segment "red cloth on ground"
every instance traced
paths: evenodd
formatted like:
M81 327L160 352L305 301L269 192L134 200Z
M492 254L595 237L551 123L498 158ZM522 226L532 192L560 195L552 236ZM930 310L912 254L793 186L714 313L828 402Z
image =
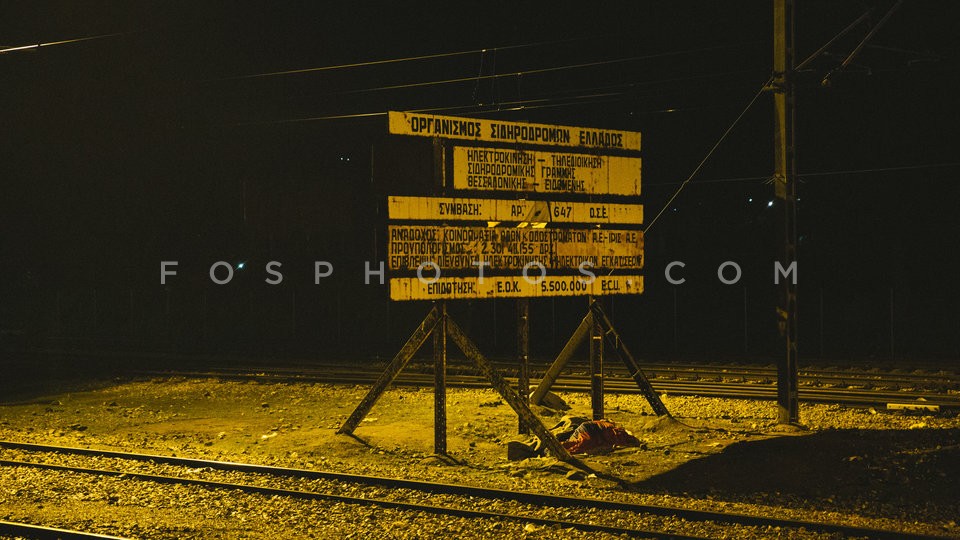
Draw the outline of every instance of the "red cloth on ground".
M615 447L640 446L639 440L624 429L606 420L582 422L567 440L560 444L572 454L583 453L600 453L612 450Z

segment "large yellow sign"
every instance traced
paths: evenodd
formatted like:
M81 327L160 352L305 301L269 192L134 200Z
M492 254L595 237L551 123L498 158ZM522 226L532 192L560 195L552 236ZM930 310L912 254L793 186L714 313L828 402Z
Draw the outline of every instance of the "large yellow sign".
M636 230L561 229L488 227L407 226L390 225L388 229L388 268L392 270L416 270L434 265L441 270L475 270L480 264L491 270L509 269L518 270L530 266L547 269L580 269L585 262L589 268L614 269L640 269L643 265L643 232Z
M612 149L640 151L641 136L639 132L525 123L496 120L444 116L416 113L396 112L389 113L389 133L394 134L518 144Z
M475 142L452 147L452 165L444 151L438 181L445 186L440 196L393 196L388 198L387 265L390 271L390 297L394 300L483 299L643 293L643 277L633 274L644 267L643 232L635 228L643 222L643 206L626 197L639 197L641 180L641 136L639 132L515 122L414 113L390 112L388 116L390 134ZM467 191L476 192L478 196L448 196ZM443 178L452 168L452 183ZM603 195L604 202L592 202L596 195ZM610 275L619 269L632 275ZM536 200L515 200L528 194Z
M390 298L395 301L404 300L477 299L500 298L548 297L583 295L639 294L643 292L643 277L639 275L625 275L596 277L591 281L588 276L550 276L541 278L535 271L527 277L520 276L496 277L440 278L434 281L430 275L424 279L414 278L390 278Z
M593 223L638 225L643 223L643 204L597 203L521 200L484 199L474 198L389 196L388 201L388 219L404 220L471 221L538 223Z
M641 162L640 157L602 156L583 154L549 152L500 148L455 147L453 154L453 188L471 190L531 192L554 194L607 194L636 196L640 194Z

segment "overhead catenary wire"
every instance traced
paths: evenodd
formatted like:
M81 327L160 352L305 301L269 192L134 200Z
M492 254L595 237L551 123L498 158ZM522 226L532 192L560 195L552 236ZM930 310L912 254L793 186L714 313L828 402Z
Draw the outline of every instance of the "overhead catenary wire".
M135 32L115 32L117 33L104 34L49 42L45 42L13 47L0 48L0 53L6 53L30 50L35 50L44 47L76 43L102 39L130 34Z
M620 93L593 94L563 98L525 100L514 102L504 102L499 104L481 105L471 104L467 105L404 109L403 112L420 113L456 112L467 116L503 112L606 103L620 100L626 94ZM319 121L364 118L386 116L389 111L377 111L360 113L338 114L300 118L276 120L240 122L229 124L236 127L244 126L273 125ZM662 114L693 110L713 109L717 106L704 106L700 107L671 107L637 112L634 114ZM559 102L562 99L572 99L576 101Z
M551 40L472 49L460 51L453 51L384 59L372 60L295 69L274 71L217 78L206 79L207 82L251 79L310 73L331 71L409 62L413 62L478 54L483 55L489 52L495 54L500 51L539 47L593 40L595 36L585 36L581 37L556 40ZM709 47L698 51L727 48L755 44L755 42L745 44Z
M538 98L498 103L499 107L511 107L507 109L489 109L475 110L487 106L473 102L469 104L434 107L405 107L397 109L407 112L425 113L432 112L448 112L469 111L462 114L473 112L477 114L495 112L499 110L525 110L548 107L545 102L550 100L557 101L564 99L579 99L601 97L625 96L630 95L629 91L603 93L604 90L626 89L630 90L640 87L666 83L682 82L757 72L755 70L740 70L740 71L703 74L689 77L673 78L648 81L638 81L627 83L573 89L555 92ZM368 117L386 115L387 111L333 114L284 119L237 122L230 124L235 126L268 125ZM711 106L704 107L670 107L642 112L637 114L652 114L662 112L673 112L697 109L716 108ZM591 92L590 94L568 95L572 92Z
M709 51L741 47L751 43L744 43L736 45L728 45L668 52L579 63L516 71L487 75L475 75L453 78L414 82L346 90L322 94L322 96L348 95L353 94L415 88L471 82L476 83L485 80L496 80L504 78L521 77L546 73L557 72L633 62Z
M820 56L835 43L866 19L874 10L871 8L842 30L817 50L796 66L795 71L799 71L805 68L810 63Z
M317 97L325 97L341 95L353 95L392 90L471 82L477 85L484 80L496 80L506 77L516 77L518 81L525 75L530 75L606 65L612 65L643 60L742 47L750 45L757 42L739 43L676 51L670 51L646 55L596 61L488 75L482 75L482 66L479 74L473 76L362 88L325 93ZM369 117L385 115L387 111L375 112L332 114L275 120L235 122L230 125L241 126L281 124ZM345 68L365 65L373 65L440 56L455 55L460 53L439 53L435 55L430 55L329 66L306 69L310 71ZM422 109L402 108L410 112L423 112L465 109L473 107L481 107L485 105L478 102L475 95L473 104L469 106L440 107L431 109ZM702 75L689 78L673 78L660 81L643 81L629 84L637 86L696 79L706 77ZM531 105L523 109L542 108L550 106L569 106L540 104L535 107ZM498 48L504 49L535 45L525 44ZM488 48L462 52L467 53L486 52ZM661 112L674 112L681 109L671 108ZM510 104L514 107L508 110L518 110L517 104ZM548 44L557 42L543 42L537 44ZM279 75L287 72L271 72ZM562 40L558 42L578 40ZM731 72L717 74L725 75Z
M859 54L863 48L885 24L890 18L899 8L902 4L904 0L898 0L883 17L867 34L859 44L850 53L838 67L830 71L821 81L821 85L825 86L829 86L832 77L846 69Z
M883 172L893 172L897 171L960 167L960 162L943 162L941 163L919 164L876 168L846 169L798 173L798 178L804 178L861 174ZM696 184L727 183L756 182L767 183L772 178L768 175L756 176L725 178L698 180ZM674 185L674 182L665 182L661 183L644 183L648 187L656 187Z
M485 48L473 49L411 56L331 65L267 72L210 79L212 81L224 81L249 79L338 70L407 62L412 62L477 54L483 54L489 51L520 49L575 42L591 39L587 37L525 43Z

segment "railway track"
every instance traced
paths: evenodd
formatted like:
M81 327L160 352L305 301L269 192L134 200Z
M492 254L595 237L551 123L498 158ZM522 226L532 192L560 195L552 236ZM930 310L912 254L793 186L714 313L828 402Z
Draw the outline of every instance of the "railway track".
M207 355L185 355L166 353L26 349L6 351L11 355L85 359L89 360L102 359L125 363L131 359L169 365L231 366L215 368L219 370L268 370L275 373L286 372L310 373L320 370L371 370L379 372L386 365L381 361L362 360L354 362L287 361L286 365L266 365L254 358L230 358ZM799 369L799 381L801 385L875 388L879 387L897 390L921 389L960 392L960 372L918 367L906 372L905 368L885 369L849 367L820 368L811 366ZM771 382L776 380L776 367L769 365L656 363L641 362L642 371L651 379L674 380L699 380ZM611 377L626 377L627 373L618 362L608 362L604 371ZM432 362L420 363L414 360L406 367L406 372L432 370ZM588 366L585 362L574 360L565 368L568 373L586 372ZM494 360L494 365L506 372L516 369L516 363ZM449 373L454 374L465 369L472 373L472 367L451 363L448 367ZM531 370L546 370L546 364L531 362ZM8 360L8 364L13 368L17 364Z
M874 387L898 390L918 388L941 391L960 391L960 375L948 372L919 372L905 373L893 371L875 371L807 368L799 371L799 380L801 384L812 386L861 387ZM776 367L676 364L660 364L642 364L643 371L650 379L695 381L774 382L777 375ZM336 371L381 370L383 366L363 366L343 364L307 364L294 366L268 366L261 369L277 373L312 373L331 370ZM605 376L615 378L629 378L627 371L615 363L605 367ZM432 373L432 363L411 363L404 372L415 372ZM565 371L571 374L586 374L589 366L583 363L571 362ZM473 373L472 366L449 365L447 370L451 374ZM506 372L517 369L515 363L494 362L495 366ZM255 370L259 366L252 364L238 367L217 367L218 370ZM534 373L546 370L547 365L530 365Z
M273 497L330 501L354 505L373 506L470 519L492 519L642 538L704 538L665 530L655 530L630 525L645 516L669 517L689 522L712 523L721 526L776 527L778 531L803 530L844 536L886 539L928 539L941 537L845 525L725 512L699 510L589 498L582 498L404 479L207 460L4 441L0 441L0 466L41 469L53 473L62 472L115 477L136 481L197 486L203 489L237 491ZM356 495L343 495L347 485L366 490ZM561 519L544 517L544 513L565 516ZM114 467L103 468L105 463Z
M919 369L915 371L809 367L799 370L799 399L804 402L833 403L861 406L885 406L890 403L929 406L942 409L960 409L960 374L941 370ZM239 380L264 380L278 382L313 382L366 385L372 383L383 369L383 363L334 363L300 362L289 365L263 365L247 359L237 359L228 365L215 366L226 361L209 356L186 356L161 353L86 352L61 350L41 351L20 351L28 355L40 354L68 358L96 358L152 360L160 364L193 365L206 366L201 369L123 370L136 376L177 376ZM706 364L643 363L642 368L656 390L669 394L771 400L776 398L776 368L770 366ZM560 391L581 392L589 391L588 367L581 362L572 361L552 389ZM398 385L428 386L433 384L432 364L413 360L394 382ZM619 363L611 362L606 366L605 390L612 393L640 393ZM488 387L488 383L470 366L451 364L448 368L448 384L453 387ZM494 362L504 375L516 373L516 363ZM531 365L533 386L540 382L535 378L546 369L546 365ZM515 384L516 377L506 377Z
M891 403L929 406L944 409L960 409L960 393L955 389L960 383L947 377L939 380L924 373L913 378L900 375L890 378L877 374L807 372L801 375L799 398L803 402L834 403L863 406L885 406ZM776 399L775 371L771 369L748 369L704 368L700 366L660 366L651 367L648 377L656 391L669 394L750 399ZM237 380L260 380L278 382L302 382L371 385L381 373L378 369L340 366L306 367L223 367L201 370L137 371L138 376L175 376ZM575 365L569 374L560 377L551 389L556 391L590 392L590 383L587 374L578 374ZM641 393L634 381L621 371L613 370L605 376L604 391L612 393ZM411 386L432 386L434 379L427 367L412 366L398 376L393 384ZM479 375L452 370L446 379L450 387L480 388L489 387L489 383ZM500 365L502 372L509 373L513 366ZM516 384L516 377L506 377L511 383ZM940 385L937 389L930 389L935 381ZM531 383L534 387L540 380L533 378Z

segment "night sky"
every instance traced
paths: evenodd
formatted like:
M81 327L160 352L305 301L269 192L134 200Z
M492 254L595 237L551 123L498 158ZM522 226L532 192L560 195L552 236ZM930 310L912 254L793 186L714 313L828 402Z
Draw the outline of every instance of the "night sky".
M772 3L767 1L550 3L34 2L0 2L0 48L115 34L109 37L0 53L0 291L4 297L0 329L26 329L41 337L64 332L50 316L54 292L77 298L78 290L125 291L156 300L160 260L180 260L176 288L185 299L213 289L205 272L215 260L248 264L227 294L281 295L265 289L263 263L279 259L289 282L323 301L330 288L312 286L312 260L333 261L336 288L360 295L352 307L336 313L358 322L385 310L412 315L387 321L399 338L413 322L421 306L386 306L386 288L363 288L362 261L375 259L380 189L371 183L371 147L389 142L384 114L387 110L426 110L443 114L642 131L643 203L651 219L770 76L772 61ZM798 75L798 156L800 188L801 353L878 358L888 354L891 317L903 357L960 358L958 201L960 92L960 20L953 2L907 1L828 89L820 84L895 2L873 1L798 1L796 27L799 62L870 8L871 16ZM774 355L772 262L777 252L772 209L772 98L764 93L648 234L645 298L618 300L617 309L637 332L655 334L649 352ZM122 329L149 345L164 341L147 306L111 318L109 301L100 299L100 338ZM332 315L302 300L288 342L310 333L306 325ZM717 282L716 267L727 259L741 263L745 280L734 290ZM204 298L207 326L238 327L227 318L231 303ZM688 283L677 292L661 276L665 263L684 260ZM222 343L177 337L183 350L216 350ZM687 316L676 338L670 320L677 293ZM387 64L372 62L440 53L464 53ZM356 63L363 66L283 74L278 72ZM751 312L750 344L743 345L744 311ZM827 338L821 331L820 298L826 298ZM272 309L248 299L244 309L267 313Z

